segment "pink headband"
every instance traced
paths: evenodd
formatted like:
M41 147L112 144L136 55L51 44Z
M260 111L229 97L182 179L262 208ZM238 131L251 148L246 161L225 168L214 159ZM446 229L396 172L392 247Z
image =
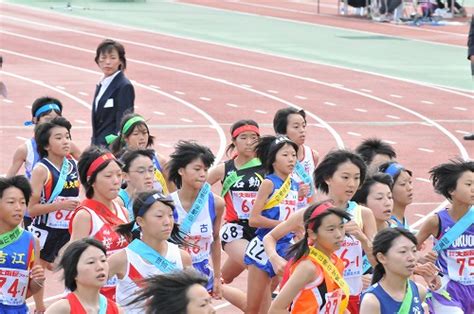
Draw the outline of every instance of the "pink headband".
M239 127L232 132L232 137L235 138L240 134L247 131L251 131L257 133L255 134L260 135L259 128L253 125L245 125L240 127Z
M315 208L314 209L309 219L310 220L314 219L315 218L330 208L334 208L334 204L330 201L326 201L319 205ZM313 230L314 224L316 222L312 221L308 226L311 230Z

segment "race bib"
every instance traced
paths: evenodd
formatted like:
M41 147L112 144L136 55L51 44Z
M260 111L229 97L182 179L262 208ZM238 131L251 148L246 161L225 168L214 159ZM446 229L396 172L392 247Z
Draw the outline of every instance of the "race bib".
M339 289L325 294L325 299L326 301L323 307L323 309L321 309L320 313L329 314L338 314L339 312L339 307L341 302L342 296L342 291Z
M336 253L339 257L344 263L344 275L343 273L344 278L358 277L362 276L362 251L360 243L357 239L353 239L349 237L346 237L340 249Z
M454 250L447 250L447 262L448 272L449 278L460 283L464 285L470 285L474 284L474 249L458 249Z
M0 268L0 303L5 305L16 306L24 304L28 283L29 270L24 270L4 268Z
M235 223L225 223L227 224L223 225L220 231L220 237L223 241L227 243L231 242L235 240L242 239L243 237L243 226L240 225Z
M289 218L292 213L294 213L296 208L297 202L298 193L295 191L290 191L285 199L281 202L279 207L280 213L280 221L285 221Z
M268 257L266 254L262 241L257 237L254 237L249 243L246 250L245 254L250 258L258 263L262 265L265 265L268 261Z
M49 232L46 230L40 229L33 225L30 225L28 229L35 237L39 239L40 247L40 249L43 249L44 246Z
M253 208L253 207L257 193L257 192L250 191L252 192L240 191L232 191L232 200L234 207L239 219L249 219L250 213Z
M48 218L46 224L48 227L58 229L68 229L70 221L73 215L74 211L64 210L58 210L56 211L48 214ZM76 197L57 197L53 203L66 200L80 200Z
M192 244L192 246L185 246L186 251L190 254L193 264L204 261L204 260L209 259L210 251L210 246L212 242L212 238L208 237L203 237L199 235L195 236L186 236L185 239L188 243Z

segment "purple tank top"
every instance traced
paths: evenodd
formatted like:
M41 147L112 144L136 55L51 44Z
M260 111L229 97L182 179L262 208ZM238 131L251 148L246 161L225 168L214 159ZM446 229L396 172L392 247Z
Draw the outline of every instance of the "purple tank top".
M449 279L460 283L464 285L474 285L474 224L470 224L472 225L446 249L439 252L438 259L436 263L443 274L448 275ZM445 209L437 213L440 221L440 229L441 231L439 237L435 241L435 245L455 223L446 209Z

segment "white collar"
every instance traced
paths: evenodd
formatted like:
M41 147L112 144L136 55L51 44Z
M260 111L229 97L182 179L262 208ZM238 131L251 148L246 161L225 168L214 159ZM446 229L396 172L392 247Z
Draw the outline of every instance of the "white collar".
M115 77L122 71L120 69L113 74L109 76L104 78L104 77L100 80L99 85L100 83L103 87L104 85L106 86L110 85L110 84Z

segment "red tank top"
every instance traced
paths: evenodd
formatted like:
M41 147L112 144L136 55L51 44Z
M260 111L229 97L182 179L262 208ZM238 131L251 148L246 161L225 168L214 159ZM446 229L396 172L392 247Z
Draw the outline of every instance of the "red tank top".
M73 314L87 314L86 310L84 308L77 297L74 293L69 293L66 297L69 303L70 307L70 313ZM109 314L118 314L119 312L118 307L116 303L109 299L107 299L107 306L106 313Z

